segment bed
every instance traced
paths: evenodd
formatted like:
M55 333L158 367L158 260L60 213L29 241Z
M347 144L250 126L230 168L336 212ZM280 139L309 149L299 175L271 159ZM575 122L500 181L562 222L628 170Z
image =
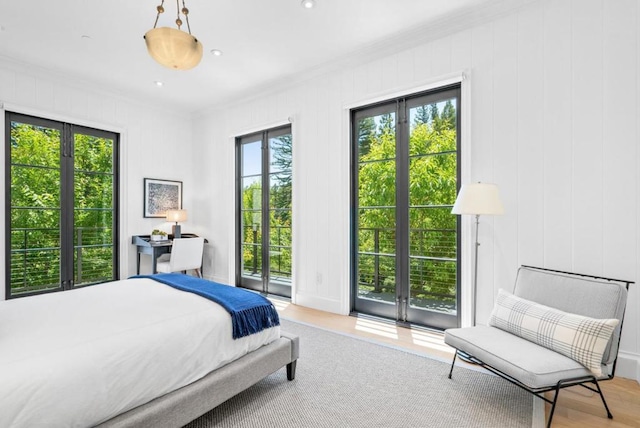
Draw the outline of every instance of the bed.
M195 294L178 290L149 278L135 278L68 291L0 302L0 420L1 427L71 426L133 427L137 426L180 427L285 365L289 380L293 380L298 352L298 338L283 332L276 326L233 340L231 316L222 306Z

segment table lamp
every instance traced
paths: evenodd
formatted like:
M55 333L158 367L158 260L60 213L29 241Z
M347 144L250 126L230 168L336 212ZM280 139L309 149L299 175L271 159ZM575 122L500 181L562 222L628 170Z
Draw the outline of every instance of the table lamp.
M187 210L168 210L166 213L166 220L168 221L175 222L175 225L172 226L172 233L174 238L181 238L181 227L177 222L183 222L187 220Z

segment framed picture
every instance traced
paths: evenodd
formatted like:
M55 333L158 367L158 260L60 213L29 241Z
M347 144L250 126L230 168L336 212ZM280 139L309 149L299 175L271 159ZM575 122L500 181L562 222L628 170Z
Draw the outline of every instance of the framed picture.
M182 182L158 179L144 178L144 218L163 218L168 210L182 209Z

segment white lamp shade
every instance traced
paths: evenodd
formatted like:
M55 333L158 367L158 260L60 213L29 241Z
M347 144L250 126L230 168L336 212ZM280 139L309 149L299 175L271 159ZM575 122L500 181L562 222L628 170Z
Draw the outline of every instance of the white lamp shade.
M187 210L168 210L166 213L166 219L167 221L176 222L182 222L187 220Z
M159 27L148 31L144 36L149 55L160 64L166 67L174 69L185 70L195 67L201 60L203 53L203 46L195 37L188 33L177 29L166 27Z
M481 182L462 185L452 210L452 214L465 215L500 215L504 214L504 210L503 205L500 199L498 188L495 184Z

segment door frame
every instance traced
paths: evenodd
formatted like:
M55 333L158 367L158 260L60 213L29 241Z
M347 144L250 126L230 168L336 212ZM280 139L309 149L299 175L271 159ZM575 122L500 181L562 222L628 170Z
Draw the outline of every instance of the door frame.
M290 135L293 143L293 128L290 122L235 137L235 206L235 246L234 250L235 268L235 285L242 287L243 280L254 287L246 287L265 294L274 294L287 298L291 298L293 294L293 253L292 257L292 264L291 281L288 285L271 281L270 270L270 214L271 210L270 203L270 179L271 175L270 164L270 154L269 139L284 135ZM262 263L261 269L262 273L260 280L242 276L243 267L242 254L243 242L242 219L242 139L254 137L261 142L261 168L260 175L262 184L261 201L261 219L262 231L260 243L260 251ZM294 248L293 239L293 224L292 227L292 243L291 247L292 253ZM293 216L293 203L290 210ZM292 184L292 200L293 198L293 182Z
M353 106L349 111L349 132L351 165L350 176L350 264L349 311L353 316L361 312L367 312L377 316L393 319L399 324L414 324L425 325L423 319L424 310L410 308L410 297L409 268L410 261L409 242L409 234L398 233L396 237L396 284L406 284L396 287L395 303L384 305L379 301L358 299L358 222L357 218L358 198L358 179L357 174L358 154L356 116L359 111L368 110L367 117L393 111L390 107L395 103L396 123L396 182L408 182L409 174L409 161L408 126L397 126L408 121L407 115L414 101L428 97L440 98L448 92L453 92L457 98L456 116L457 122L457 149L456 194L460 187L463 174L463 155L467 150L462 148L466 133L462 114L468 107L466 101L468 90L460 78L448 81L442 85L430 85L420 91L391 95L368 105ZM429 318L435 321L439 326L426 325L438 329L460 326L464 307L462 267L466 252L462 250L463 225L460 216L456 216L456 226L457 230L456 243L457 248L456 287L457 310L455 316L429 310ZM404 232L409 230L409 186L396 186L396 231ZM407 140L407 144L399 144L403 138ZM356 311L356 300L361 310ZM406 318L418 318L413 321ZM428 105L422 102L417 105Z
M121 143L123 136L121 130L114 130L106 126L83 123L70 118L60 117L52 117L46 114L0 103L0 111L4 112L2 123L4 129L3 140L5 192L3 213L5 244L2 248L4 256L3 276L6 282L4 289L4 298L8 299L68 290L96 284L92 283L76 285L72 282L75 274L74 253L75 242L73 235L74 226L73 215L60 218L60 244L61 262L66 258L69 263L60 265L60 287L23 293L11 296L10 276L11 254L10 248L11 222L8 215L11 205L11 151L8 143L11 137L11 127L7 124L12 121L60 130L60 180L62 184L70 172L74 176L74 164L71 165L71 170L64 166L64 152L73 151L74 134L85 134L101 138L113 139L113 157L112 210L114 215L112 237L113 237L112 280L118 280L123 267L120 260L121 248L125 240L121 240L121 196L120 187L122 179L121 174ZM60 213L65 209L73 214L75 208L73 202L75 191L67 186L60 188ZM66 228L69 233L67 237L61 232ZM71 187L73 187L73 177L71 177ZM65 203L70 206L63 209Z

